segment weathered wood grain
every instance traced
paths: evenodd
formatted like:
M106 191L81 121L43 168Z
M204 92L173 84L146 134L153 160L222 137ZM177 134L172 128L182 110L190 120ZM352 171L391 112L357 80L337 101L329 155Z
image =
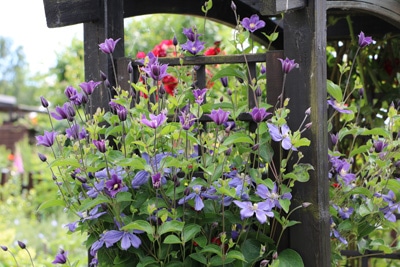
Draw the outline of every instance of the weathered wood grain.
M306 0L262 0L261 3L260 9L260 13L264 15L276 15L285 12L297 9L304 8L306 5Z

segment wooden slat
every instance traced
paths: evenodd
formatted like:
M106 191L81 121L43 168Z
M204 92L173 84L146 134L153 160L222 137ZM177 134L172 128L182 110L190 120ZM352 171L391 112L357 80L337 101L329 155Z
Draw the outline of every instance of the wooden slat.
M306 5L306 0L262 0L261 2L260 13L264 15L276 15L285 12L291 11L297 9L304 8Z
M307 108L311 106L311 116L312 126L311 131L304 132L311 142L311 146L301 150L305 155L301 162L310 162L315 169L310 174L310 180L306 183L297 183L293 190L293 197L292 208L307 201L313 204L307 208L296 211L291 218L302 223L289 229L290 242L289 247L297 251L303 259L305 266L331 266L330 257L331 252L330 248L329 201L328 158L328 148L326 86L326 0L308 0L308 6L303 9L287 13L284 18L285 40L285 56L296 60L300 67L287 75L285 96L291 99L289 106L290 111L288 123L291 129L298 129L300 123L303 119Z
M99 7L98 0L57 0L59 1L51 0L43 0L46 18L48 28L53 28L65 26L87 22L94 21L99 19L100 12Z

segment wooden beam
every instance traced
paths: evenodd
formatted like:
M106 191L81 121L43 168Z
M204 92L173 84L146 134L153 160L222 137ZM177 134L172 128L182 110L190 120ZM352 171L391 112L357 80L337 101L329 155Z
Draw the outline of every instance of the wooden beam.
M121 39L117 44L113 56L115 59L124 56L124 41L123 0L98 0L100 15L98 21L84 23L84 51L85 79L88 80L101 81L100 72L101 70L106 75L113 87L117 84L114 75L112 62L109 56L100 51L98 45L104 42L106 38ZM104 108L108 110L109 106L108 104L110 100L109 93L110 88L105 88L103 83L101 87L95 90L92 96L92 100L88 108L90 112L95 112L98 107Z
M286 82L286 97L291 99L289 105L290 111L288 123L291 129L297 129L304 116L306 109L311 106L311 114L310 119L312 123L311 131L305 131L311 141L311 146L301 151L305 154L302 162L311 163L315 169L310 174L310 180L306 183L299 183L295 185L293 192L293 207L300 205L305 202L309 202L313 204L305 209L300 209L293 213L293 219L302 223L289 229L290 247L298 252L303 259L305 266L330 266L330 229L328 165L327 103L326 83L327 79L326 66L326 0L309 0L306 8L285 14L284 23L284 30L285 56L299 63L299 67L288 74Z
M345 0L347 1L339 0L328 0L327 3L327 9L335 9L342 10L346 12L352 11L354 12L371 14L380 18L390 23L400 29L400 1L396 0Z
M65 26L87 22L94 21L99 19L99 7L98 0L57 0L59 1L51 0L43 0L46 18L48 28L53 28Z
M306 0L262 0L261 3L260 9L260 13L263 15L275 15L283 13L297 9L304 8L306 5Z

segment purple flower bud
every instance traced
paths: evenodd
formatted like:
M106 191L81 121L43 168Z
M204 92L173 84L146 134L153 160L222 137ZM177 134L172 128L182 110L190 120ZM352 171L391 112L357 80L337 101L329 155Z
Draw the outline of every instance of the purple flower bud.
M334 134L330 134L331 140L333 145L336 145L338 142L339 137L338 133Z
M102 71L100 71L100 76L103 82L104 81L107 79L107 75Z
M261 97L262 96L262 92L260 86L257 86L256 91L255 89L255 93L256 97Z
M227 90L227 94L230 96L232 96L232 90L228 88Z
M234 2L232 0L231 2L231 9L235 12L237 8Z
M305 125L305 129L307 129L311 128L312 124L312 122L310 122Z
M220 80L222 84L225 88L228 87L228 77L225 76L225 77L220 78Z
M166 91L164 86L165 85L161 84L159 89L159 93L161 97L162 96L165 95Z
M154 188L156 188L156 189L161 187L161 174L159 173L157 173L153 175L152 178L152 183Z
M178 41L176 35L174 35L173 40L173 45L176 46L178 45Z
M260 74L264 75L266 72L266 66L263 64L262 63L260 70Z
M259 144L254 144L256 145L253 145L251 149L254 151L257 151L259 147Z
M95 146L99 151L99 152L104 153L106 152L106 147L105 140L94 140L92 141Z
M83 184L87 182L87 179L85 177L77 176L76 175L76 179L82 183L83 183Z
M222 95L219 100L221 103L225 100L224 99Z
M306 208L311 205L313 204L309 202L304 202L303 204L302 202L302 207L305 208Z
M305 111L305 115L310 116L311 112L311 107L310 107Z
M364 88L360 88L359 90L359 94L360 98L363 98L364 96Z
M231 155L232 151L232 148L231 147L225 151L225 155L227 156Z
M133 71L132 62L130 61L127 66L127 70L129 74L130 72L130 74L134 72Z
M18 240L17 242L20 248L22 249L26 249L26 244L23 242Z
M91 95L96 87L102 83L100 81L96 82L92 80L88 81L90 82L84 82L79 85L86 95Z
M0 245L2 246L0 246L3 251L7 251L8 249L8 247L6 246Z
M44 108L47 108L49 105L48 101L42 96L39 98L41 99L41 103Z
M38 156L42 162L46 162L47 160L47 158L44 154L38 153Z

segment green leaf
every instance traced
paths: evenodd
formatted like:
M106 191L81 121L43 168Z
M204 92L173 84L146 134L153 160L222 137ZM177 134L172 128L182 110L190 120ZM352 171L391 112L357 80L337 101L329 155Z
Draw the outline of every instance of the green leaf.
M351 151L350 155L349 153L349 158L350 158L356 155L364 153L369 151L370 147L369 145L363 145Z
M191 254L188 256L195 260L201 263L205 266L207 265L207 260L205 256L199 253L195 253Z
M82 211L86 211L92 208L97 205L105 203L110 203L111 201L109 198L103 195L98 195L95 199L91 199L89 198L84 200L81 205L79 210Z
M382 128L374 128L372 129L366 130L360 135L376 135L384 137L390 137L390 134L386 129Z
M263 35L267 38L270 43L271 43L276 40L279 36L279 33L278 32L274 32L269 35L265 34L267 33L262 32Z
M201 226L200 226L196 224L189 224L184 227L182 237L184 243L185 243L194 238L201 230Z
M211 78L211 82L213 82L223 77L229 77L231 76L240 78L244 80L246 80L246 74L238 70L236 66L232 65L229 66L219 71Z
M132 199L132 194L129 192L118 192L116 196L116 199L118 203L121 202L127 201L131 201Z
M261 243L258 241L254 239L246 239L241 246L241 250L243 254L248 265L245 266L252 266L250 265L259 259L261 255L260 254Z
M236 259L241 261L245 261L245 258L243 254L239 251L236 250L232 250L228 252L227 257L228 258Z
M289 207L291 203L292 202L288 199L279 199L279 203L284 211L287 213L289 212Z
M184 224L184 222L174 220L172 221L168 221L159 226L157 233L161 236L163 234L170 232L181 232L183 228Z
M221 248L218 246L214 244L210 244L206 246L201 250L201 253L212 253L217 255L221 257L222 257L222 255Z
M65 204L65 202L63 200L59 199L52 199L54 200L49 200L44 202L38 207L37 211L41 211L48 208L58 206L62 206L62 208Z
M232 144L241 143L245 143L254 144L254 142L252 138L248 135L247 134L238 132L231 135L227 138L225 140L223 144L224 146L228 146Z
M173 234L169 235L164 239L163 243L168 244L180 244L182 243L180 239L175 235L171 235Z
M342 102L343 98L342 90L339 85L336 84L330 80L328 80L327 83L327 90L328 94L332 96L337 102Z
M295 251L291 249L286 249L281 252L280 252L278 257L279 261L279 267L294 267L292 266L300 267L304 267L304 264L302 259L300 255Z
M77 158L58 158L60 159L56 159L48 166L53 167L60 167L65 166L79 168L77 167L81 167L81 165Z
M309 173L307 173L311 170L314 170L313 166L310 164L305 163L301 163L294 166L294 170L291 172L284 175L285 180L286 179L290 178L294 180L295 181L303 182L307 182L309 179Z
M154 229L150 224L150 223L144 220L136 220L122 227L122 230L138 230L143 231L150 235L153 235L154 233Z

